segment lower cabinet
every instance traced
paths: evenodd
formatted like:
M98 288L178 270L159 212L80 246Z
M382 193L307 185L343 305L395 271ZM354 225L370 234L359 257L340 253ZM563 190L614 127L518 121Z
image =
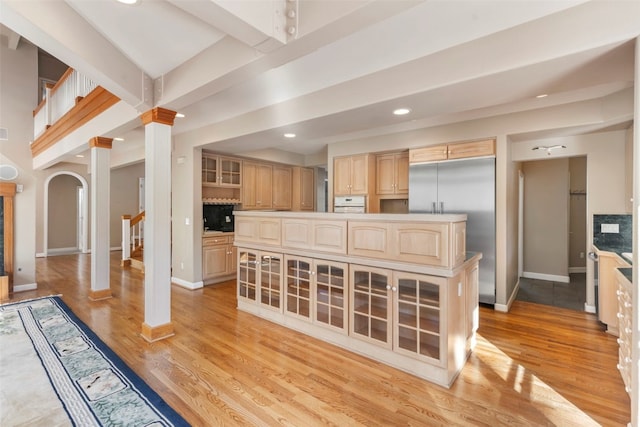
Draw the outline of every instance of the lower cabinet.
M352 266L351 274L352 288L352 322L350 332L352 336L389 348L398 353L439 362L441 358L441 327L440 292L441 287L446 285L446 278L421 275L412 273L386 270L361 266Z
M213 283L217 281L226 280L235 275L237 264L236 258L237 250L233 243L234 240L233 235L223 235L219 236L208 236L203 238L203 281Z
M286 285L285 308L285 314L299 318L346 334L347 317L346 290L346 274L349 266L344 263L286 255L285 260L286 269L285 274Z
M618 306L618 323L619 337L617 340L619 347L619 360L617 366L623 380L627 393L631 394L632 357L632 287L629 281L619 272L617 272L617 291L616 291Z
M239 247L238 252L238 308L283 325L391 365L449 388L461 369L474 345L477 327L478 299L477 293L478 263L476 258L452 277L443 277L353 263L333 261L290 253L277 253Z
M281 312L282 308L283 295L282 286L282 255L268 252L239 249L238 260L238 299L247 300L274 311Z

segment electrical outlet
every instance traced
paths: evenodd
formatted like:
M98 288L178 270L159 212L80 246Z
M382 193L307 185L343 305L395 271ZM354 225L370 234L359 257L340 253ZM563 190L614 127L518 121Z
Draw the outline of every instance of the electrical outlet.
M601 224L601 233L619 233L619 224Z
M582 260L585 256L585 253L584 252L580 252L579 256Z

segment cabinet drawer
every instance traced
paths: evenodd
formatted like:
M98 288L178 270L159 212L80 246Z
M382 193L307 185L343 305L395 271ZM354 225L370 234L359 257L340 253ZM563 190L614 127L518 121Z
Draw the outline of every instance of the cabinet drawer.
M225 245L231 242L229 236L216 236L214 237L204 237L203 240L203 246Z

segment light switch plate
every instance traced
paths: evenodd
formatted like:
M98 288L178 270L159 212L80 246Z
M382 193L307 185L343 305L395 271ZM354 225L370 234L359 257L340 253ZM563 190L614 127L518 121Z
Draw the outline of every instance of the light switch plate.
M601 233L619 233L619 224L601 224Z

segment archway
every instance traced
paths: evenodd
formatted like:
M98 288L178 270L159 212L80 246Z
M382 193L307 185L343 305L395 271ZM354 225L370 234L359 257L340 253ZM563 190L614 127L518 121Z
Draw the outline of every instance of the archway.
M46 257L49 253L49 217L50 199L49 192L52 180L61 175L68 175L74 177L80 182L83 195L80 200L80 206L78 206L79 214L79 224L80 240L77 245L79 250L83 253L89 252L88 243L88 202L89 188L86 179L82 176L76 173L69 171L60 171L51 175L45 180L44 187L44 216L43 239L43 252Z

